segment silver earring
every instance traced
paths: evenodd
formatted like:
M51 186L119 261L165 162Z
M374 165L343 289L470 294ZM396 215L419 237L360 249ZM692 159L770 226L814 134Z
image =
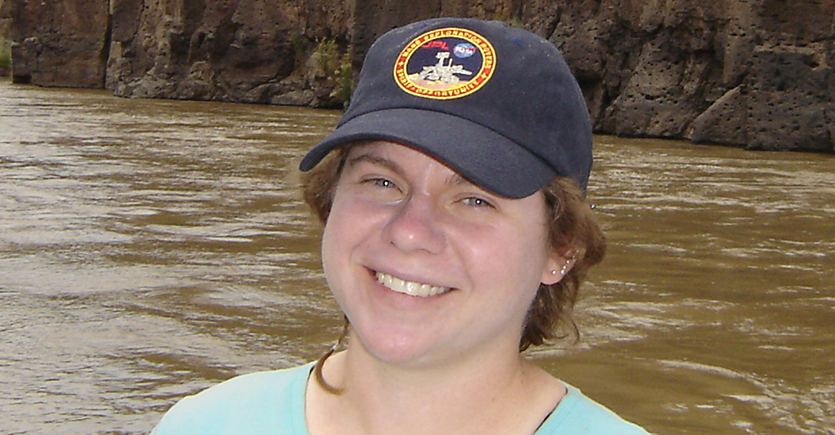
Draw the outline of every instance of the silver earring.
M552 270L550 271L551 275L557 275L558 271L557 273L557 270Z
M560 274L564 276L567 272L568 270L568 266L569 262L567 262L563 264L560 271Z

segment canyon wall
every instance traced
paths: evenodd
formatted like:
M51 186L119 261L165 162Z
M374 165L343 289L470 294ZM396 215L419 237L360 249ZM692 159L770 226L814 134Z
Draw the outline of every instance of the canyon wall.
M502 20L545 36L561 49L585 91L597 132L627 136L658 137L743 146L755 149L793 149L835 152L835 0L529 0L356 0L350 1L270 0L4 0L1 16L11 20L14 81L49 86L103 87L125 97L178 98L339 108L349 96L351 83L371 42L384 31L417 19L441 16L465 16Z
M13 41L12 49L13 75L15 81L29 81L46 86L73 87L103 87L108 44L108 10L106 1L71 0L51 1L35 1L5 0L0 7L0 17L11 20L9 35Z

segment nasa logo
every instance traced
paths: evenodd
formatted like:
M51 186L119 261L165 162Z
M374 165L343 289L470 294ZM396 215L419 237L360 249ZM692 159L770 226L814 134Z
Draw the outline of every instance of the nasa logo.
M427 32L419 36L406 45L396 60L394 68L394 79L403 91L419 97L434 99L451 99L460 98L473 93L482 88L491 78L496 66L496 53L490 42L480 35L468 29L456 28L443 28Z
M467 58L473 55L476 51L476 47L469 43L463 43L455 46L453 53L456 57L461 58Z

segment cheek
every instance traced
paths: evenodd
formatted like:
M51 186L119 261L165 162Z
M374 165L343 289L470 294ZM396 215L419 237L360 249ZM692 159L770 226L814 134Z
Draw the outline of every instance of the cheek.
M351 216L351 213L346 213L346 205L337 195L331 208L329 216L324 228L322 239L321 248L322 260L325 273L330 281L329 272L334 270L335 263L339 258L343 258L346 254L342 251L350 241L345 239L352 233L346 230L346 226L350 226L350 222L346 222L346 218Z
M328 286L336 301L344 309L344 289L350 269L349 268L350 245L353 241L345 239L352 233L346 230L346 224L343 214L344 208L340 206L339 202L335 201L332 207L331 212L323 232L321 246L321 254L323 270Z
M476 241L469 245L470 258L471 264L481 282L488 284L498 285L516 292L535 293L540 284L542 272L547 264L547 252L544 232L530 231L526 229L515 228L492 233L486 232L470 239Z
M375 228L379 227L379 221L382 217L382 213L365 203L355 200L349 195L341 195L337 193L323 232L321 248L322 260L326 276L330 282L333 274L338 271L337 267L347 265L350 261L352 252L362 245L375 240Z

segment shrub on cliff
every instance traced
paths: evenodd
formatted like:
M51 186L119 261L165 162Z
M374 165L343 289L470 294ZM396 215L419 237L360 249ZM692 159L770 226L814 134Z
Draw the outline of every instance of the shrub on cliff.
M324 38L317 41L317 45L315 50L311 56L311 60L315 66L314 71L314 77L321 79L332 89L328 97L338 104L345 105L350 99L352 88L352 68L348 52L340 54L340 50L338 45L334 39Z
M6 77L10 75L11 71L11 44L9 40L4 39L0 39L0 76Z

